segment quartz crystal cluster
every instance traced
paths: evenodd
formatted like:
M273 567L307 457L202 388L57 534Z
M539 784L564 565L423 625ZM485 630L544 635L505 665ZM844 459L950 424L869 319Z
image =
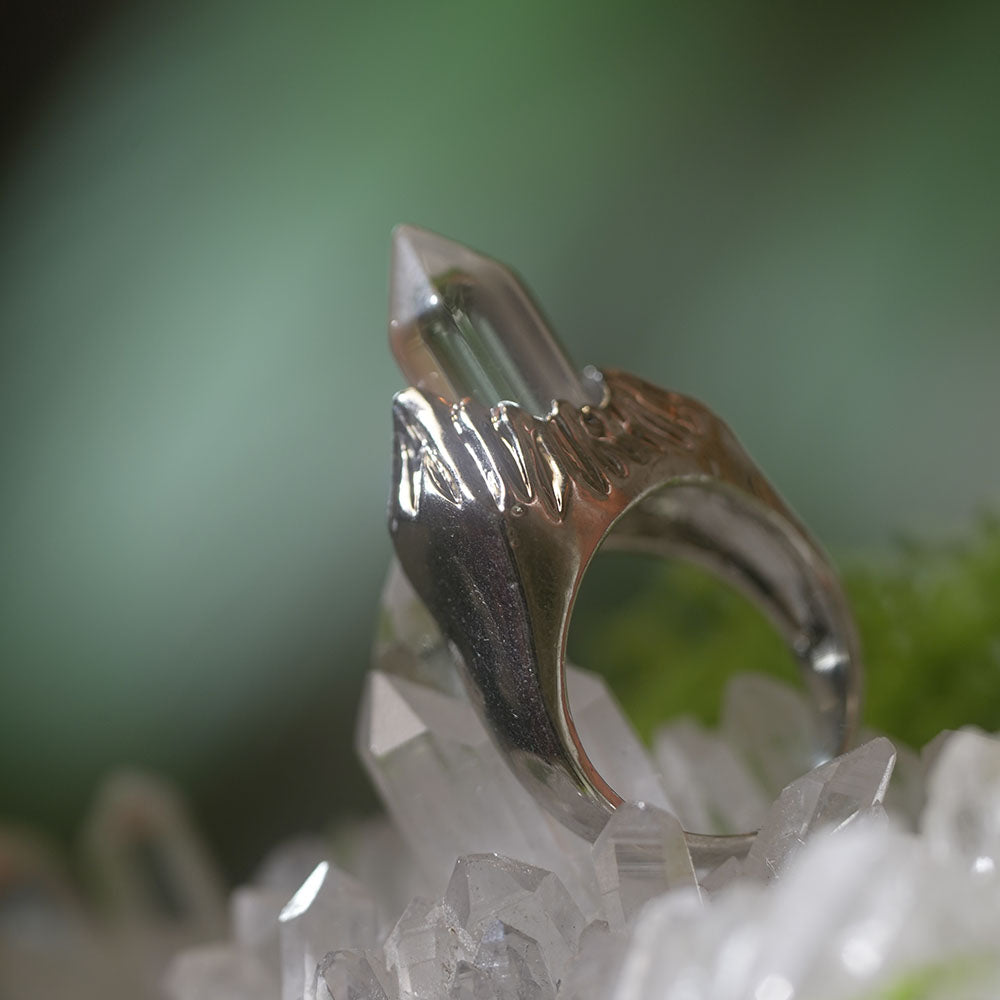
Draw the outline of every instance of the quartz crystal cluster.
M613 813L595 844L585 843L556 824L508 773L457 681L446 648L398 569L388 579L375 656L359 718L358 751L384 801L386 816L281 845L262 864L253 880L229 895L228 907L194 834L164 790L135 779L118 780L99 804L87 838L121 920L98 933L56 869L22 843L0 840L0 996L158 997L167 1000L856 1000L883 998L995 999L1000 992L1000 740L972 729L943 734L918 754L871 732L855 750L832 761L816 762L809 736L815 731L806 698L768 678L744 674L731 681L717 731L685 718L669 721L647 751L599 677L575 669L569 678L573 714L596 763L631 801ZM722 833L760 829L750 854L701 870L693 865L682 831Z
M386 817L278 847L250 882L226 896L200 841L170 789L136 775L117 776L100 795L84 838L83 858L105 900L106 919L97 922L51 853L26 834L0 829L0 1000L40 997L113 1000L835 1000L1000 998L1000 740L972 730L943 734L920 755L871 732L856 749L834 760L817 760L812 739L818 726L804 697L764 677L739 675L729 686L718 731L681 717L664 726L647 751L599 676L568 669L573 722L597 769L625 799L592 844L558 826L508 771L461 688L447 645L396 566L387 581L380 632L359 718L357 749L384 803ZM390 340L407 381L448 401L469 396L488 406L507 400L543 417L557 398L581 407L604 399L600 379L576 372L523 286L501 264L423 230L400 226L394 240ZM700 869L692 861L684 831L721 834L760 830L748 854Z
M359 719L358 750L385 804L387 816L318 843L285 845L265 864L257 881L232 896L233 938L180 954L166 975L170 999L314 1000L772 1000L895 997L1000 997L1000 872L1000 741L972 730L943 734L921 756L874 733L840 759L816 763L811 740L815 727L806 698L766 677L742 675L731 681L717 732L684 718L668 723L647 752L600 678L574 669L569 677L573 715L596 764L631 801L615 812L593 845L560 828L511 777L459 686L445 645L397 568L387 582L378 640ZM750 854L701 871L692 864L683 830L721 833L760 828Z

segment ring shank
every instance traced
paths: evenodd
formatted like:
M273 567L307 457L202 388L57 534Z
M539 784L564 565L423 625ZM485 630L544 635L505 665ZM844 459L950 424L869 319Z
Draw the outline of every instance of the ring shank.
M593 841L622 800L590 760L573 723L566 684L565 647L573 605L589 564L600 546L682 557L703 565L744 592L765 611L799 661L819 722L822 755L833 756L848 748L858 719L862 669L852 620L832 567L818 546L756 468L726 424L695 400L662 390L622 372L604 373L608 397L599 409L558 403L548 417L538 418L506 403L489 411L468 399L454 405L411 388L397 395L394 405L394 489L390 505L390 528L401 565L448 642L485 727L521 783L562 824ZM753 835L714 837L689 834L688 841L697 864L745 852Z
M677 557L702 566L735 587L762 610L787 643L800 668L821 725L819 750L829 758L847 751L859 719L861 685L859 645L849 611L826 558L797 525L741 493L720 484L669 485L645 497L617 521L604 541L605 549Z

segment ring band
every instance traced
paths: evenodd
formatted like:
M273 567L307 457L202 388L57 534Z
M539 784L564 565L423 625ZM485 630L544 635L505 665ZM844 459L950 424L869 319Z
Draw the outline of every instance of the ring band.
M593 374L604 395L598 404L559 401L542 417L510 402L489 406L469 397L450 402L438 393L412 387L396 395L393 406L394 462L389 522L397 556L415 590L436 621L464 675L474 705L515 774L541 805L577 834L594 841L622 798L595 769L574 728L566 687L565 647L574 601L591 559L600 546L682 557L703 565L742 590L768 614L799 662L821 726L821 751L831 757L848 749L858 722L862 671L855 629L835 574L823 552L748 457L729 428L703 404L619 371ZM729 837L687 834L694 861L700 864L746 852L754 836L752 832Z

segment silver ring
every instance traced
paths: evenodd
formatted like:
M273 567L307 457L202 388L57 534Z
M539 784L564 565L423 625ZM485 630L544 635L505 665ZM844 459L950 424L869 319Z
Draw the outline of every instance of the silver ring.
M396 395L393 407L394 459L389 521L397 558L449 644L477 710L511 769L541 805L573 831L593 841L622 799L595 769L574 728L566 687L565 647L574 601L591 560L601 546L686 558L709 568L759 604L783 636L800 665L821 726L819 741L826 757L849 749L858 721L863 670L854 625L834 571L819 546L760 473L726 424L701 403L616 370L577 376L522 287L503 265L426 232L402 226L396 233L392 304L394 350L413 386ZM688 833L688 843L697 865L748 851L754 833L723 837Z

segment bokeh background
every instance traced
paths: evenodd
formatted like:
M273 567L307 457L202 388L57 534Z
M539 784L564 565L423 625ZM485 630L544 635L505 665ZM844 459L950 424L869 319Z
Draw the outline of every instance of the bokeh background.
M578 361L622 366L705 399L731 422L772 479L836 555L883 550L898 534L947 535L996 498L1000 475L994 440L1000 421L1000 197L1000 5L747 2L444 4L205 1L21 5L28 21L5 32L7 108L0 201L0 815L70 837L102 773L124 761L176 778L232 875L242 873L277 836L371 804L351 750L354 712L389 550L383 519L389 467L389 399L401 383L385 346L389 230L404 219L437 230L510 262L526 277Z

